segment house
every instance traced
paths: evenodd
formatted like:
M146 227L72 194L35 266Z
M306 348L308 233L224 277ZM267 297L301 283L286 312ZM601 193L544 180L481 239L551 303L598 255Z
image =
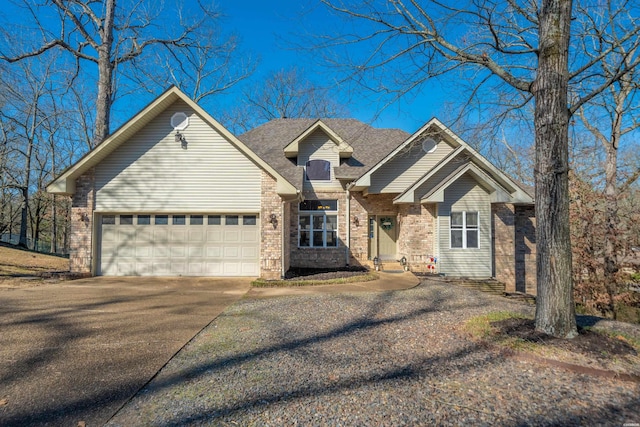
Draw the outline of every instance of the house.
M347 265L370 265L375 257L383 263L405 258L411 270L477 278L494 277L507 284L507 290L535 292L535 222L532 196L435 118L411 135L398 129L378 129L353 119L277 119L236 137L182 92L173 86L53 181L47 191L72 196L70 271L86 275L217 276L258 276L269 279L281 277L290 267L341 267Z

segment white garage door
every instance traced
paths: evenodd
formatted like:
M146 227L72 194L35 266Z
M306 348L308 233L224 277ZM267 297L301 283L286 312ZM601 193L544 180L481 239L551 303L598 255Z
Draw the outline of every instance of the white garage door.
M149 276L259 276L259 228L257 215L185 215L181 214L163 215L129 214L131 215L103 215L101 220L100 267L99 274L110 276L136 275Z

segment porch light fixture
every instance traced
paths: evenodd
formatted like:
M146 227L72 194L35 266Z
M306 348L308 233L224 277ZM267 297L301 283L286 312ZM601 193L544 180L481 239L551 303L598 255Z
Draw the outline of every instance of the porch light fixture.
M177 142L181 143L181 147L184 149L187 149L187 144L188 144L183 134L182 134L178 131L176 131L175 138L175 142Z
M407 259L406 256L403 256L400 260L401 263L403 267L404 271L408 271Z
M380 261L378 257L376 255L373 260L374 266L376 271L379 271L380 267Z
M269 222L273 225L274 229L277 227L278 222L276 214L272 214L271 213Z
M359 225L359 219L356 215L356 217L354 217L353 221L355 226L358 227Z

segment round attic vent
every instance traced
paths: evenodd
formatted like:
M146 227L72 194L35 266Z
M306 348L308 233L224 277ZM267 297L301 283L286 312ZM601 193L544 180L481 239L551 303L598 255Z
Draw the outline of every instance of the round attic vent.
M437 148L437 143L434 139L430 138L426 138L422 143L422 150L427 153L433 153Z
M172 126L174 130L183 130L187 128L189 124L189 118L186 113L182 112L175 112L171 118L171 126Z

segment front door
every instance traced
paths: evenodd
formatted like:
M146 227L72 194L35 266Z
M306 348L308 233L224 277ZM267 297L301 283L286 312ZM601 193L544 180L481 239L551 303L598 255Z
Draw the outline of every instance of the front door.
M397 237L397 224L395 216L386 216L382 215L377 217L378 229L378 255L381 260L397 260L397 247L396 243Z

